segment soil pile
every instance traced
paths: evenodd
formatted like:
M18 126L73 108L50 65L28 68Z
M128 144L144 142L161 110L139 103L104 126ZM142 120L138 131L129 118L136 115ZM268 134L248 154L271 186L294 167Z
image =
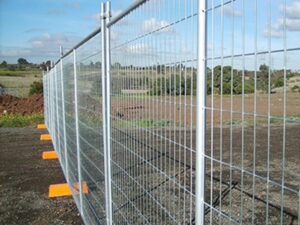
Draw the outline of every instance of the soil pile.
M0 114L7 113L18 113L24 115L26 115L34 113L38 113L43 112L43 95L41 94L34 94L28 98L18 98L10 95L6 95L0 96Z

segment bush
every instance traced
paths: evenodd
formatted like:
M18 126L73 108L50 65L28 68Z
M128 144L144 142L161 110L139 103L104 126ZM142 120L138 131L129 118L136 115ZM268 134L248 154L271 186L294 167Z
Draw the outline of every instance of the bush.
M297 85L296 85L292 87L292 92L298 92L296 91L300 92L300 87Z
M43 83L41 82L35 81L30 85L30 89L29 94L30 96L37 93L37 94L39 93L43 93Z
M284 77L281 77L277 78L274 82L273 87L275 88L279 87L283 87L284 85Z

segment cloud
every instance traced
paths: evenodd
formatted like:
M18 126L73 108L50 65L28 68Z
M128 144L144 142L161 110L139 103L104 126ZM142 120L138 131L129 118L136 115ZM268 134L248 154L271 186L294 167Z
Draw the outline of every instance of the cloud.
M28 48L16 47L2 47L1 45L0 54L0 58L14 57L29 56L31 52L32 51Z
M70 39L63 34L58 33L56 34L50 34L46 32L41 35L32 38L28 41L31 43L32 48L46 48L50 46L58 46L58 48L61 44L63 46L66 45L70 45Z
M81 37L76 36L71 34L67 36L66 34L58 33L50 33L46 32L39 35L37 35L28 40L30 47L21 47L15 46L11 47L5 46L1 46L0 57L1 60L8 60L14 62L19 58L22 57L26 58L30 61L41 62L49 59L56 60L59 58L59 46L63 46L65 50L71 49L74 45L80 41Z
M223 12L225 16L233 16L238 17L242 16L242 12L239 11L234 9L232 6L227 4L227 6L226 4L223 8Z
M76 2L72 1L73 2L68 2L64 3L64 7L67 7L69 9L80 9L81 7L81 6L80 2Z
M278 38L283 37L284 33L284 31L285 27L287 31L292 31L290 32L297 31L295 32L300 31L300 1L295 1L288 5L287 5L285 9L283 6L280 6L280 10L281 12L286 14L286 18L285 19L282 17L278 18L276 22L272 24L265 28L264 33L265 37L270 35L273 37Z
M141 54L150 53L151 51L151 49L149 45L144 43L136 43L138 44L133 44L126 46L125 51L126 53L135 54Z
M158 20L155 18L151 18L143 22L143 26L142 27L143 31L148 33L151 32L158 31L160 33L168 33L173 32L173 31L172 27L171 27L169 22L164 20Z
M288 18L295 19L300 19L300 1L295 1L297 2L293 2L291 5L287 6L286 7L286 15ZM284 7L280 7L283 8L280 10L284 11Z

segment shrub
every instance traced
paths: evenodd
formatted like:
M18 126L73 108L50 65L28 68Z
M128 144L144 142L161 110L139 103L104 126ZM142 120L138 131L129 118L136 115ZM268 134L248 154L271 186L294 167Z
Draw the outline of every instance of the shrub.
M275 88L279 87L283 87L284 85L284 77L281 77L277 78L274 82L273 87Z
M300 92L300 87L297 85L296 85L292 87L292 91L294 92L298 92L296 91Z
M38 81L34 81L30 86L29 96L30 94L30 96L37 93L43 93L43 83Z

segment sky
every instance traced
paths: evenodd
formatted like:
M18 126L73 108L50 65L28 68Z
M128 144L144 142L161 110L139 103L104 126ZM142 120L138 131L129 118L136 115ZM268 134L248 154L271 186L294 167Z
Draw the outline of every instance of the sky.
M55 61L59 58L59 46L62 45L66 51L72 47L91 32L100 26L99 12L100 8L100 0L87 0L0 0L0 61L16 62L19 57L26 57L29 61L38 63L49 59ZM207 46L208 58L243 54L268 51L274 51L286 49L287 67L296 70L300 70L300 0L208 0L208 8L216 8L207 12ZM111 36L113 49L112 54L120 56L113 57L113 62L120 62L124 64L131 64L135 63L140 65L158 63L167 63L188 60L194 60L197 56L197 33L196 0L151 0L111 28ZM257 67L264 63L270 63L274 68L283 69L284 53L280 52L270 54L261 54L257 56L247 56L244 63L242 58L236 57L235 65L241 69L245 63L247 68L255 69L254 62L257 58ZM116 15L129 6L134 0L112 0L112 16ZM208 65L219 64L223 62L216 60L208 60ZM226 58L223 63L227 64L232 63L230 58ZM90 51L95 48L95 44L90 44ZM227 4L222 7L218 7L222 2Z
M5 60L10 63L15 63L19 57L23 57L27 59L31 62L39 63L48 60L56 60L59 56L59 46L62 45L66 50L69 49L94 30L100 26L99 15L101 1L97 0L8 0L0 0L0 61ZM132 2L132 0L119 0L112 3L116 11L120 11Z

